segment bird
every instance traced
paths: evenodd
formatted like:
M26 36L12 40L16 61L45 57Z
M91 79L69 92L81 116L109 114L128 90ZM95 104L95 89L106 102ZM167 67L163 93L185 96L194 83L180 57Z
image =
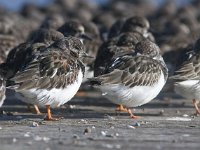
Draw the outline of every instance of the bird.
M85 70L84 64L80 61L80 57L85 55L84 46L81 41L77 38L73 37L65 37L55 42L48 47L43 49L39 53L35 52L30 55L30 60L24 63L24 64L18 71L10 80L12 82L9 88L16 90L16 96L26 102L35 105L42 106L46 106L47 114L45 120L52 121L60 120L58 119L60 118L52 117L51 111L50 107L58 107L64 104L70 100L75 95L79 88L83 79Z
M10 51L5 62L6 63L1 64L0 68L2 68L6 74L5 76L7 80L8 80L14 76L24 65L32 59L31 57L34 53L38 53L43 49L49 46L56 41L64 37L65 36L61 33L55 30L51 29L40 29L35 32L35 33L31 35L27 41L27 42L22 43L17 46ZM41 114L41 113L37 105L34 105L34 112L37 114ZM30 106L28 102L28 108L30 111Z
M168 76L168 71L166 66L163 60L161 55L159 54L160 50L158 46L154 43L147 39L146 39L137 43L135 47L135 52L131 52L127 54L119 56L109 61L105 67L103 74L90 79L91 84L97 88L100 89L103 94L107 98L112 102L116 104L125 106L131 118L135 119L139 117L132 113L130 108L140 106L149 102L157 96L165 84Z
M175 71L174 75L169 78L174 80L174 91L181 96L192 100L195 110L195 115L199 115L200 114L200 110L198 107L198 101L200 98L199 89L200 91L200 39L198 39L195 43L191 51L187 52L187 58L183 59L182 63L179 65Z

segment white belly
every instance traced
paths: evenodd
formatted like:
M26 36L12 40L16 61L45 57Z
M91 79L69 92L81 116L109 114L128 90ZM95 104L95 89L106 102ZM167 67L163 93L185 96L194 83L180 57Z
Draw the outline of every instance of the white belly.
M174 88L175 92L180 95L188 99L200 99L200 81L198 80L186 80L188 81L184 81L175 83Z
M2 106L6 97L5 94L6 89L4 85L2 84L0 87L0 108Z
M3 104L6 97L4 92L4 94L1 98L0 96L0 108Z
M147 103L156 97L159 93L163 87L165 83L164 75L162 74L158 82L152 86L136 86L132 88L129 88L123 85L114 85L104 86L100 87L101 90L110 101L114 103L124 105L128 107L136 107Z
M72 99L72 98L77 92L80 86L82 81L83 75L81 71L79 71L78 79L72 84L63 89L57 89L55 88L50 90L42 89L37 89L23 90L17 91L16 89L16 96L17 96L23 101L27 103L33 104L41 106L49 105L52 107L57 107L64 104L65 103Z
M89 77L90 78L94 77L94 72L95 71L91 70L90 69L87 65L85 68L85 75L83 79L83 83L87 81Z

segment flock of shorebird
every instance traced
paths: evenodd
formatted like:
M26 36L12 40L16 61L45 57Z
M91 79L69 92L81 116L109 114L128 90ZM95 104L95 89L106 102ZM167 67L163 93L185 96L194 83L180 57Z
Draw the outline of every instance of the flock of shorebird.
M11 89L15 91L16 97L25 102L34 105L39 114L38 106L47 108L47 115L45 120L58 120L59 118L52 117L50 108L58 107L68 102L78 91L82 83L86 82L100 90L107 99L118 105L118 111L127 111L132 118L139 118L133 114L130 108L140 106L149 102L155 98L160 92L166 83L168 78L168 67L170 62L165 63L161 54L160 49L156 42L154 35L155 31L151 30L148 18L137 15L117 20L106 33L102 27L100 32L98 26L94 22L77 19L68 19L65 23L64 18L56 14L51 14L42 21L40 26L33 24L27 19L24 20L18 16L7 14L1 16L0 25L0 37L5 41L1 41L0 46L1 61L0 68L0 106L2 106L6 96L6 89ZM174 91L184 97L192 100L197 114L200 114L200 111L197 105L200 98L200 39L197 39L195 43L187 47L184 57L181 57L181 62L174 72L169 78L174 80ZM17 22L28 22L24 25L13 24L9 19L18 17ZM34 18L38 14L27 13ZM19 32L26 32L19 37ZM27 7L23 12L29 11ZM97 22L104 20L100 18ZM30 27L35 26L34 30Z

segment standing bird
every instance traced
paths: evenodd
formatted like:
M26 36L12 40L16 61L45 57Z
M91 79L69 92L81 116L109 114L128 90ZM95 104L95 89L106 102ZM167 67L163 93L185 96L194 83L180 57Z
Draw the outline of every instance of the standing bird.
M158 46L152 42L148 40L144 40L136 44L135 51L136 52L123 55L113 59L109 62L105 69L104 74L98 76L90 79L92 84L99 88L110 101L116 104L125 106L132 119L133 118L139 118L133 114L129 108L134 107L140 106L149 102L157 96L165 84L168 76L168 71L164 62L161 55L159 54L160 50Z
M188 57L188 59L184 60L182 63L175 72L175 75L170 77L170 78L175 80L174 89L176 93L184 97L192 100L193 102L194 107L196 111L196 115L200 114L200 110L198 107L198 103L200 102L196 101L200 99L200 39L198 39L195 44L193 50L194 51L191 51Z
M14 76L14 77L10 79L13 83L9 86L17 92L16 94L19 98L28 103L35 105L42 106L46 106L47 111L47 115L46 120L58 120L58 118L53 118L51 114L50 107L58 107L69 101L77 92L81 84L84 74L84 66L80 59L81 56L84 55L84 47L80 40L74 37L67 37L59 40L55 42L51 45L38 53L36 52L31 54L29 61L26 62Z

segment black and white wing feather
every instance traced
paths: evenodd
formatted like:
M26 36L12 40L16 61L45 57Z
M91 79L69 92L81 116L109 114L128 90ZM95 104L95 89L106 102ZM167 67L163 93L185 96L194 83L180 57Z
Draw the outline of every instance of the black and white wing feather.
M113 61L112 62L107 68L107 73L103 75L96 77L91 80L91 83L98 84L96 85L122 84L129 87L140 86L151 86L158 82L162 72L165 76L166 79L167 75L167 70L162 65L162 64L157 61L144 56L138 56L134 57L125 55L127 56L125 56L119 57Z
M184 62L175 73L175 75L169 78L181 81L188 80L200 80L200 55L193 55L193 56Z
M42 53L27 65L23 70L18 72L12 79L17 86L17 90L25 90L34 88L39 89L65 88L67 85L71 84L76 81L78 74L82 64L76 59L65 54L64 52L54 48L54 50L50 50L50 49Z

